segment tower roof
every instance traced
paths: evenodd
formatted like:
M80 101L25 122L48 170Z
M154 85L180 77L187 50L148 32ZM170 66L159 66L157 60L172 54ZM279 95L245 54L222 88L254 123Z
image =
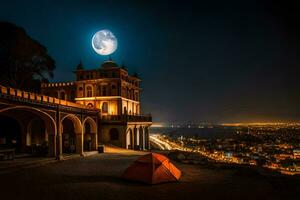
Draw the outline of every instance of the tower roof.
M76 70L83 70L84 69L83 66L82 61L80 59L80 63L77 65Z
M104 68L113 68L118 67L117 63L115 63L110 57L110 59L106 61L103 63L102 63L101 67Z

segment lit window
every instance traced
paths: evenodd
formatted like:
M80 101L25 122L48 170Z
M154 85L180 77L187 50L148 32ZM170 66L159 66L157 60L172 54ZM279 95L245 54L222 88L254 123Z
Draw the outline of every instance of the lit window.
M106 87L104 85L103 89L102 94L103 92L103 96L104 96L108 95L106 93Z
M89 97L92 97L93 96L92 92L92 88L93 87L89 86L85 89L87 89L87 95L85 96Z
M103 102L102 107L102 111L103 113L107 113L108 111L108 103L107 102Z

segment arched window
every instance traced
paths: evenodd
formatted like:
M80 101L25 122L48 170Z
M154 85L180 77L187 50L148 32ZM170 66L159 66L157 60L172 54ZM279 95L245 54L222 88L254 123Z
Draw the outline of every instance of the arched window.
M107 95L106 88L106 86L103 86L102 95L105 96Z
M110 136L110 140L119 140L119 133L118 129L114 128L112 128L112 130L111 128L109 132Z
M107 113L108 111L108 103L107 102L103 102L102 107L102 111L103 113Z
M86 95L88 97L92 97L93 95L92 87L91 86L87 86L86 90L87 88Z
M138 92L137 95L136 100L139 101L140 101L140 96Z
M97 96L101 96L101 86L98 86L97 89Z
M130 98L133 99L134 99L134 90L132 88L130 91Z
M92 103L88 103L87 106L92 108L93 106L93 104Z
M136 105L136 114L139 114L139 105Z

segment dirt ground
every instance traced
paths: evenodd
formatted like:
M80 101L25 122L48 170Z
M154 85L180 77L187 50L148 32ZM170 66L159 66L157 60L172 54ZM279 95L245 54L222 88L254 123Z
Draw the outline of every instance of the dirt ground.
M89 200L94 199L100 200L113 199L113 200L120 199L142 200L153 199L238 199L295 199L299 198L300 192L300 183L294 180L278 178L267 178L254 173L242 172L230 169L215 169L197 165L193 165L174 163L183 172L183 176L179 182L161 184L152 186L124 181L119 178L121 173L137 158L145 153L126 150L112 149L107 149L108 153L95 155L89 157L63 161L58 162L39 167L24 169L12 173L0 175L0 199L6 200L17 199L37 199L41 200L46 199L70 199L74 200L79 199Z

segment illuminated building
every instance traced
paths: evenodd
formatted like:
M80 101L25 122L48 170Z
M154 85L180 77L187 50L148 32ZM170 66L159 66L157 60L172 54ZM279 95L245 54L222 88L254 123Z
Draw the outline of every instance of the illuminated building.
M76 76L76 81L60 83L43 83L41 86L42 94L55 97L64 100L70 101L97 109L100 111L98 125L98 137L99 143L110 143L124 148L147 149L149 148L149 127L152 122L151 116L141 115L140 103L141 89L141 79L135 74L131 76L124 66L119 66L111 59L104 62L99 68L86 70L81 63L76 67L74 72Z

